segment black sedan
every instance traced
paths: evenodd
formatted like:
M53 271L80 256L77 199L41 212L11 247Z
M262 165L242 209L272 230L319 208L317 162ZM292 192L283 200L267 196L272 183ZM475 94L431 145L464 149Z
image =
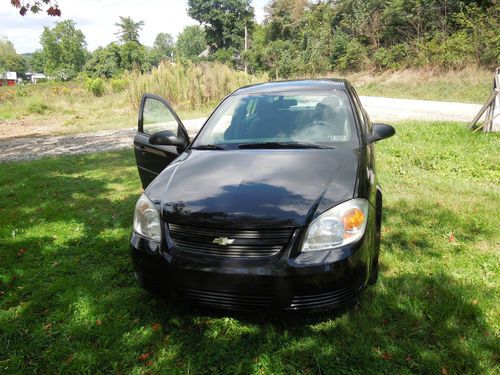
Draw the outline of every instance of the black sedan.
M372 124L353 87L346 80L304 80L267 83L240 88L221 102L192 141L177 115L163 98L147 94L142 99L134 145L139 174L145 191L136 204L131 244L132 258L137 279L147 289L169 291L192 302L212 307L242 310L319 310L332 308L344 304L377 279L382 211L382 195L375 168L374 142L395 135L390 125Z

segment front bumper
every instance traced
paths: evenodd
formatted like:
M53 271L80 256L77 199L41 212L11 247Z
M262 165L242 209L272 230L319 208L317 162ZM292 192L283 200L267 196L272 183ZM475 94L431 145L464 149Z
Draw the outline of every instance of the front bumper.
M355 244L334 252L328 251L294 255L294 244L300 235L299 230L295 233L288 247L275 256L257 261L220 259L196 256L180 252L173 249L162 250L159 245L150 242L134 233L131 240L132 259L135 271L142 283L166 290L191 302L215 308L250 311L263 310L319 311L342 306L356 296L367 285L374 248L374 234L369 225L362 240Z

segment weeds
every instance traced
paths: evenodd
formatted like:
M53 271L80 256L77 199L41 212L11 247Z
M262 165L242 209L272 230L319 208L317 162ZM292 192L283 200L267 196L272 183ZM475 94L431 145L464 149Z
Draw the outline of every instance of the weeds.
M188 110L215 104L234 90L245 85L265 81L267 77L255 77L242 72L238 72L222 64L216 63L208 63L194 64L190 62L175 65L163 61L158 68L154 68L151 73L141 74L136 72L128 74L125 78L128 82L128 96L133 107L137 109L142 95L147 92L165 97L169 102L178 108Z
M125 79L119 78L114 78L110 80L110 85L113 93L119 93L123 91L127 88L127 82Z
M105 85L103 79L99 78L87 78L85 82L85 86L87 90L95 96L98 97L103 96L105 93Z
M32 97L27 103L26 109L27 107L28 114L38 114L42 115L50 111L51 109L50 105L40 97Z
M483 104L488 97L492 89L493 71L470 66L464 69L445 71L437 69L413 70L409 69L397 71L389 71L381 73L371 72L351 73L346 76L361 95L382 96L400 98L474 103Z

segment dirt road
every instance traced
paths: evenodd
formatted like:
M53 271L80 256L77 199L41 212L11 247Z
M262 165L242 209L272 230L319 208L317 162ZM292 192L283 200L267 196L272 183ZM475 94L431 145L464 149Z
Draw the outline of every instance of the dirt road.
M30 137L0 139L0 162L7 162L23 160L31 160L51 156L109 151L131 147L136 128L126 128L128 129L115 130L67 136ZM400 99L376 97L361 97L361 101L373 121L386 122L392 122L410 120L439 121L452 121L469 122L479 110L482 105L461 103ZM195 135L204 122L204 118L190 120L183 122L191 135Z
M392 122L410 120L433 121L446 121L469 122L478 113L482 106L477 104L450 102L388 98L363 96L360 98L364 107L369 114L372 121L376 121L383 122L383 121Z

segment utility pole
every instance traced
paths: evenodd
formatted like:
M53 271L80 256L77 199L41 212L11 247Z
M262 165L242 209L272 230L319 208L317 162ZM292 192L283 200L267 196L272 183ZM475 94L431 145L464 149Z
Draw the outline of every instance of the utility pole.
M247 51L248 47L248 34L247 25L245 24L244 30L245 34L244 41L244 48L245 52ZM244 62L244 69L245 73L248 73L247 61L247 57L245 53Z

